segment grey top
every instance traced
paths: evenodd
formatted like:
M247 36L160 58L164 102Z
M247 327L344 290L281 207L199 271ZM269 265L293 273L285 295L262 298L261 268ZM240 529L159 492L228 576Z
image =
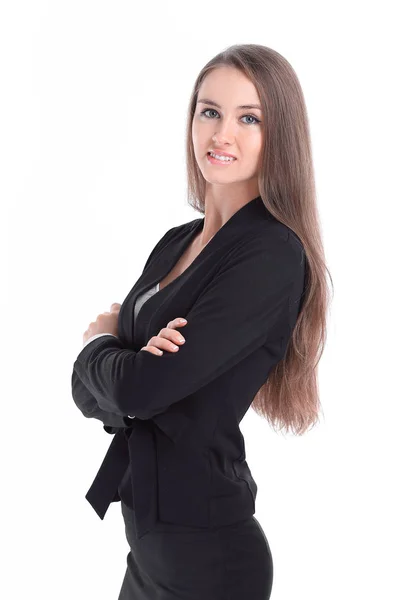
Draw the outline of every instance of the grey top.
M146 301L154 294L159 291L159 281L157 284L139 296L136 300L134 308L134 320L136 321L137 316L141 308ZM134 418L136 417L132 415L128 415L129 418Z
M145 292L139 296L138 297L135 303L134 310L134 319L136 320L138 314L143 304L154 294L159 291L159 283L156 284L156 285Z

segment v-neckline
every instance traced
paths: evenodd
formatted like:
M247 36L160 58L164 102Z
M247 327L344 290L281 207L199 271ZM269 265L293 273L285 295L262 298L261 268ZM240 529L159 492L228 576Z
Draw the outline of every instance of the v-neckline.
M133 307L138 297L155 286L157 282L162 281L174 267L197 235L204 229L205 217L203 216L188 223L189 228L183 227L180 241L176 240L170 249L166 247L166 254L163 258L163 251L155 257L128 294L121 307L118 320L118 331L128 340L130 339L134 341L138 326L128 317L123 318L126 322L122 323L123 310L129 302ZM150 305L146 302L142 308L147 311L152 304L152 298L161 296L161 304L167 298L171 287L178 283L184 276L188 277L201 262L214 252L221 248L236 234L240 236L242 231L246 231L245 226L261 219L266 218L275 219L266 209L262 197L258 196L238 209L217 231L189 265L186 269L161 289L157 290L149 299ZM145 326L145 322L141 323L138 327Z
M261 197L258 196L242 206L236 211L230 217L217 231L197 255L184 271L162 288L155 292L159 295L180 279L190 270L191 270L202 260L204 255L211 250L214 244L217 249L218 240L223 239L224 233L237 221L248 212L261 210L264 215L266 214L265 207ZM204 230L205 217L194 220L193 228L186 234L186 238L183 243L181 248L173 254L172 263L167 272L158 273L157 278L152 278L140 292L141 294L154 287L156 283L162 281L173 269L183 255L186 250L195 238L198 233Z
M256 206L257 202L264 207L261 197L258 196L242 206L230 216L228 220L220 227L185 270L157 292L155 293L160 293L181 278L186 272L197 264L206 252L210 249L212 242L217 241L224 231L227 230L232 223L248 210ZM199 233L204 229L205 218L204 216L196 220L192 231L190 231L181 251L175 254L173 264L166 274L162 275L157 281L162 281L172 270L174 268L196 236Z
M192 265L210 243L215 236L219 230L214 234L203 248L198 252L194 258L185 269L160 289L160 282L163 281L176 266L192 243L193 243L200 231L196 222L192 232L188 237L187 245L185 243L181 253L178 254L174 263L169 271L163 276L159 279L158 284L158 288L155 292L160 292L167 288L171 284L172 284L186 272ZM199 218L199 224L202 224L201 231L204 226L204 219Z
M160 290L159 282L163 280L174 267L183 255L186 250L194 239L199 230L203 228L204 218L196 219L192 228L186 235L181 248L173 256L173 262L166 273L164 269L153 276L151 280L144 284L140 281L146 276L145 271L128 294L121 306L118 318L118 331L122 331L122 310L129 301L134 307L138 298L157 285L158 289L145 302L138 312L137 316L147 302L154 296L160 294L185 274L208 246L211 241L216 238L216 233L211 239L185 270ZM132 323L133 330L137 327ZM134 330L132 338L134 338Z

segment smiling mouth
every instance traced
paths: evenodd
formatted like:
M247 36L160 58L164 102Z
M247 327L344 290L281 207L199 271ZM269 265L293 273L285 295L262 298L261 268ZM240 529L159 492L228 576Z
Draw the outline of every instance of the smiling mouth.
M213 163L229 164L237 160L235 157L225 157L222 155L216 155L210 152L207 152L207 155L210 161L215 162ZM221 156L221 158L217 158L217 156Z

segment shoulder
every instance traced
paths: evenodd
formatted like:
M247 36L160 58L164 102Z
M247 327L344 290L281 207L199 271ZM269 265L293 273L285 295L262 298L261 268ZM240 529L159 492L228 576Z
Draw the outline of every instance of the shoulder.
M303 270L305 253L303 244L295 232L287 226L279 222L274 222L263 226L258 234L262 238L258 242L266 255L273 254L276 264L282 267L291 267L299 271Z
M271 222L263 222L260 226L260 235L263 235L272 241L270 243L282 244L286 244L293 247L298 251L302 252L304 249L302 242L295 232L289 227L276 220Z
M252 279L258 278L260 288L264 290L259 293L266 293L268 298L272 289L280 290L281 294L287 294L290 299L289 303L290 307L298 308L298 301L304 292L306 281L307 263L305 251L303 244L295 232L285 225L279 222L271 226L262 226L252 239L246 239L247 252L253 255L253 260L249 262Z
M301 264L303 260L304 250L303 244L299 238L289 227L277 221L271 222L263 222L259 224L246 233L230 251L230 258L234 260L245 259L250 257L262 267L263 263L274 264L276 268L282 267L283 268L292 266L295 267Z
M304 287L305 268L304 251L303 246L300 240L291 229L281 224L270 226L262 224L247 232L231 249L218 270L217 275L223 279L226 288L229 281L239 295L242 286L249 298L251 292L256 298L269 299L272 294L278 293L282 295L296 298L301 294Z

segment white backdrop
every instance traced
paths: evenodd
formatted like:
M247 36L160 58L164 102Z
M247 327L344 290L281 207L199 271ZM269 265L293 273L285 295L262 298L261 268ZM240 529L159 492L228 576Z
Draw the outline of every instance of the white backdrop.
M302 438L278 435L250 409L240 425L246 441L247 460L258 486L256 515L269 540L274 562L273 600L396 600L400 599L398 490L399 348L399 116L398 22L394 17L395 2L234 2L212 3L68 1L14 2L1 5L0 27L1 69L1 178L3 279L7 292L2 294L2 504L1 508L2 596L8 600L27 598L116 600L124 575L128 550L119 504L112 504L102 522L84 497L112 440L99 421L84 418L73 402L70 389L71 369L88 325L114 302L121 303L141 272L148 254L167 229L201 216L186 204L185 133L188 98L199 70L215 54L233 43L258 43L274 48L291 62L303 87L310 119L318 197L327 262L333 278L334 290L327 344L318 370L324 417L320 425Z

